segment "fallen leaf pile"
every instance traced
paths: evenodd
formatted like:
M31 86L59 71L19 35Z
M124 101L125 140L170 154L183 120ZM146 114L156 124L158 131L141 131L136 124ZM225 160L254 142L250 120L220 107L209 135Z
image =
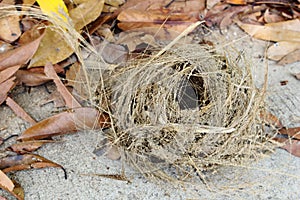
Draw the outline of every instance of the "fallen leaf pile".
M73 97L66 86L70 86L77 91L81 91L82 84L76 82L79 76L85 79L81 64L74 54L81 44L76 41L73 45L65 38L63 33L74 31L81 37L89 40L97 50L101 49L103 59L108 63L113 64L124 62L136 52L141 52L150 47L159 48L158 40L172 40L193 23L204 20L207 27L218 27L224 31L230 24L235 23L254 38L276 42L268 48L268 58L277 61L280 65L300 61L300 2L296 0L277 1L267 0L263 1L259 0L250 1L244 0L189 0L185 1L167 0L79 0L71 1L24 0L22 5L10 0L2 0L0 4L0 104L9 106L17 115L31 125L17 138L17 142L6 149L16 154L0 158L0 187L19 199L24 199L24 192L19 184L7 177L6 172L35 168L52 167L63 167L32 152L47 143L53 143L52 136L73 133L79 130L96 128L100 129L110 127L110 117L106 114L101 112L94 108L84 107ZM57 89L49 98L55 101L57 106L66 106L66 111L37 122L16 103L10 93L18 85L31 86L37 86L53 81ZM300 158L300 128L289 128L280 127L279 131L284 137L276 139L286 144L282 147ZM31 9L44 14L49 18L39 18L23 12ZM68 81L63 83L58 75L65 76ZM88 95L83 92L81 96L87 99ZM114 29L121 34L115 34ZM275 117L267 116L266 118L270 119Z

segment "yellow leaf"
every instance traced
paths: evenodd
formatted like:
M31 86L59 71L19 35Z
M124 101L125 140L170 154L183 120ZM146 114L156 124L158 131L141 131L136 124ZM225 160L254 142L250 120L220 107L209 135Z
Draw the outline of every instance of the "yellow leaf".
M64 4L63 0L50 0L52 1L46 0L37 0L38 3L41 9L45 14L54 18L58 20L64 19L63 20L66 22L68 22L67 17L68 15L68 11L65 4Z

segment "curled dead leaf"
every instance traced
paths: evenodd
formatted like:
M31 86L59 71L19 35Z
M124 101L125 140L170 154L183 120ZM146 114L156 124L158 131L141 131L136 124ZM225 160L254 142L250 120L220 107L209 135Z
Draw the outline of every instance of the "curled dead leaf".
M7 51L1 54L0 55L0 70L2 70L12 66L23 65L27 63L30 60L37 50L39 46L40 42L44 35L39 36L36 40L32 41L29 43L21 46L12 50Z
M9 79L2 83L0 83L0 89L1 87L0 94L0 105L6 100L8 92L13 88L16 84L14 80L15 80L15 77L13 77Z
M87 129L97 129L106 128L110 126L110 119L107 114L101 113L97 110L93 108L81 107L82 108L77 108L64 112L58 114L43 120L32 126L24 131L22 135L18 137L18 140L26 141L31 140L42 139L51 137L56 135L60 135L64 134L73 133L80 130Z
M66 178L66 173L64 168L60 165L45 158L41 156L34 154L25 154L23 155L18 155L8 156L0 159L0 169L4 172L18 171L22 170L33 169L45 168L50 167L56 167L61 168L64 172Z
M15 75L16 75L17 80L18 84L23 84L27 86L36 86L41 85L52 80L51 78L47 77L44 73L34 72L33 72L29 70L18 70Z

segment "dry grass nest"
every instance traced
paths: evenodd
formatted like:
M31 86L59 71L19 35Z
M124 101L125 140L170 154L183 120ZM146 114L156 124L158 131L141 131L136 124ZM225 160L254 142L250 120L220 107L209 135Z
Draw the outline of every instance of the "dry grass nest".
M227 53L218 54L211 48L197 44L183 44L174 46L159 56L152 50L152 54L139 59L133 59L125 65L101 71L102 78L97 91L97 98L101 100L103 108L103 99L107 100L110 114L112 119L112 128L106 133L106 137L117 147L125 161L135 167L148 177L154 177L167 180L176 180L185 181L192 177L199 177L205 182L205 173L224 165L240 165L257 158L261 155L272 150L274 146L270 140L271 136L266 133L263 123L259 117L259 113L263 107L263 97L254 86L249 64L241 54L234 57Z

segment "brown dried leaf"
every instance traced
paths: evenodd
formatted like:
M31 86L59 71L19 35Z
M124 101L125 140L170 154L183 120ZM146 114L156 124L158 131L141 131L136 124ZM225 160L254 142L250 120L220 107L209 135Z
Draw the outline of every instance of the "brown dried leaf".
M71 133L84 129L97 129L106 128L110 126L110 119L108 115L101 113L97 110L92 108L83 107L81 108L77 108L69 111L63 112L48 118L41 121L24 131L22 135L18 137L18 140L26 141L31 140L41 139L48 138L55 135L59 135Z
M4 186L4 188L11 192L13 191L14 187L14 185L10 178L1 170L0 171L0 187L3 186Z
M21 33L19 22L19 20L20 20L18 15L10 15L12 16L0 17L0 39L10 43L15 41L16 40L20 37Z
M95 150L92 152L98 156L102 156L103 155L112 160L116 160L120 159L121 156L119 151L117 147L112 142L107 139L105 139L101 141L100 148L95 149Z
M64 99L68 108L74 108L81 107L81 106L77 101L71 94L61 81L59 77L57 75L54 69L52 64L51 63L47 63L45 66L45 73L49 78L53 79L54 82L57 88L57 89L60 93Z
M107 4L112 6L117 7L125 3L125 0L105 0L105 4Z
M124 46L117 44L109 43L105 41L104 42L98 45L97 48L98 49L100 50L101 54L101 55L106 62L112 64L117 64L124 63L127 61L128 55L128 51Z
M6 191L12 195L17 199L20 200L24 200L24 193L20 192L22 190L18 189L22 187L17 183L18 182L13 181L8 177L7 176L4 172L0 170L0 188ZM6 198L0 196L0 199L6 200Z
M288 54L281 59L278 63L280 65L284 65L289 64L291 63L300 61L300 49L299 49L296 50ZM300 48L300 46L298 47ZM300 32L299 33L300 35Z
M239 13L240 13L250 8L248 7L250 6L231 6L227 4L219 4L221 5L217 5L207 12L207 13L205 17L205 22L207 26L216 26L214 25L220 26L221 22L223 30L225 28L232 23L233 18Z
M282 148L286 150L291 153L291 154L295 156L300 157L300 141L298 140L292 140L291 142L287 142L287 144L280 148Z
M80 96L81 98L86 99L89 97L89 94L86 88L85 89L85 85L87 85L87 82L86 77L82 68L82 66L79 62L75 62L66 73L66 78L68 81L69 82L65 85L73 87Z
M23 154L28 153L34 151L38 149L44 144L48 143L52 143L55 141L49 140L35 140L31 141L27 141L13 144L7 148L9 150L15 152L19 154Z
M27 63L32 57L37 50L39 46L40 42L43 37L43 35L40 36L40 37L35 40L34 40L29 43L12 50L8 51L4 53L0 54L0 70L2 70L12 66L21 65L23 65Z
M6 100L6 105L7 105L13 110L16 115L28 122L32 125L36 123L36 121L29 116L22 107L19 106L14 100L9 97L7 97Z
M283 126L281 122L276 116L269 112L265 111L260 113L260 118L265 121L263 122L269 125L274 126L278 128L282 128Z
M38 38L44 33L45 29L45 28L40 27L40 25L38 24L37 25L33 25L33 27L27 27L31 29L29 29L22 34L18 41L18 44L23 45L29 43L34 40ZM30 24L28 25L26 26L28 26L32 25ZM31 23L35 23L33 22L31 22ZM35 22L36 23L38 23L39 22ZM29 21L28 23L30 23Z
M296 50L300 48L300 42L295 42L281 41L277 43L270 46L267 51L268 58L272 60L278 61L284 57L288 54L291 53Z
M51 78L47 77L44 73L34 72L33 72L29 70L18 70L15 75L17 78L18 85L19 84L23 84L27 86L36 86L41 85L52 80Z
M9 79L2 83L0 83L0 89L1 87L0 94L0 105L6 100L8 92L16 85L15 81L14 83L15 77L13 77Z
M221 2L221 0L206 0L206 9L210 10L212 8L217 4Z
M4 82L6 80L12 76L12 75L16 73L16 71L22 66L18 65L16 66L10 67L1 71L0 72L0 83Z
M104 4L104 0L86 0L88 1L81 2L76 8L69 10L69 14L74 24L75 29L79 31L80 30L85 26L91 22L97 19L100 15L102 11ZM56 62L51 62L54 63Z
M33 169L52 167L57 167L63 169L65 173L64 168L60 165L49 160L41 156L34 154L23 154L25 155L20 155L8 156L0 159L0 168L3 172L7 172L25 170L35 168Z
M296 42L300 42L300 20L298 19L294 19L296 20L291 20L283 22L273 23L267 24L263 26L257 25L245 24L239 21L235 22L246 32L253 37L257 38L258 39L272 41L283 41Z
M283 21L286 19L277 11L270 11L270 9L267 9L264 14L264 21L267 23L274 23Z
M173 1L159 0L135 1L131 0L127 1L123 7L123 11L119 14L118 19L120 22L117 26L123 30L130 30L143 27L159 27L163 28L163 27L181 32L187 28L191 24L199 20L200 11L205 9L205 2L197 0L183 1Z
M143 43L149 45L153 47L157 47L159 46L156 42L154 36L150 35L151 34L146 34L143 32L138 31L136 32L124 32L120 33L119 38L116 43L117 44L123 44L127 46L129 50L129 52L134 52L132 51L136 50L137 46L143 44Z
M293 138L293 139L297 139L300 140L300 127L297 127L293 128L281 128L279 131L279 133L287 135Z

